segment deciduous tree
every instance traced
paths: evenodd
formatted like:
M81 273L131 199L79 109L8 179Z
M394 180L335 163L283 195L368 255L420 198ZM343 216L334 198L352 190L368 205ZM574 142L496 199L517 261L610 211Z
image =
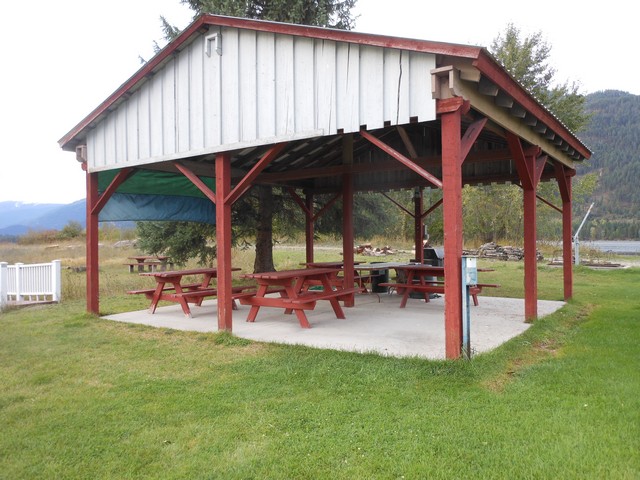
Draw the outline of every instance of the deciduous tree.
M509 23L505 30L494 39L490 48L493 54L516 79L571 130L577 133L588 124L590 117L585 108L585 96L579 92L579 83L574 81L556 82L556 70L550 65L551 47L544 39L540 31L524 37L515 25ZM500 185L489 187L470 187L464 189L465 229L466 237L484 241L515 240L521 238L522 218L522 203L516 200L522 197L517 186ZM541 209L538 219L538 232L550 235L558 235L562 228L558 216L549 211ZM574 193L581 192L575 197L583 200L594 189L594 176L577 181ZM543 197L560 202L557 186L550 184L540 184L539 190Z

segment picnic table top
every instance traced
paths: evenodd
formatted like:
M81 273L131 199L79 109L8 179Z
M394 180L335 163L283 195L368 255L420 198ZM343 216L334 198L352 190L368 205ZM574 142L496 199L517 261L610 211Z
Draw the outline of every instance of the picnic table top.
M158 255L134 255L127 258L130 259L135 260L139 262L143 262L146 260L158 260L162 261L167 260L171 257L168 256Z
M314 268L296 269L279 271L254 273L240 275L244 278L248 278L266 280L279 280L320 275L326 275L333 274L340 271L340 268L330 268L327 267L323 268Z
M300 264L312 268L343 268L344 264L344 261L326 261L324 262L308 262ZM356 261L352 263L357 266L360 262Z

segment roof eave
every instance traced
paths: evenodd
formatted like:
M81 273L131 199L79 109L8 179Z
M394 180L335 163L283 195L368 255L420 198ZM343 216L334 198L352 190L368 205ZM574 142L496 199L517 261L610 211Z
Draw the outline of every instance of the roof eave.
M564 139L572 148L586 159L590 158L591 152L555 115L546 108L515 80L484 48L478 58L474 60L473 65L484 75L509 95L524 108Z
M216 26L245 29L333 41L388 48L394 48L429 53L455 56L472 59L477 58L483 48L479 47L422 40L409 39L327 28L239 18L205 14L198 17L183 31L97 107L58 141L62 150L73 151L77 144L76 138L102 115L110 109L129 91L151 74L186 43L188 43L193 35L201 29Z

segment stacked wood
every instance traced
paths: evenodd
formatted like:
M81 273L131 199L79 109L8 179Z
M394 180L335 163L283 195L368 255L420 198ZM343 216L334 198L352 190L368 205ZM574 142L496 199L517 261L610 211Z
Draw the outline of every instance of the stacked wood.
M501 246L494 242L490 242L483 245L477 250L467 250L463 251L463 255L474 255L483 258L489 258L507 261L521 261L524 257L524 249L520 247L508 246ZM545 258L540 251L536 250L536 255L537 261L541 261Z
M355 247L353 253L366 256L380 256L391 255L395 254L395 250L389 246L379 247L374 247L370 244L363 244Z

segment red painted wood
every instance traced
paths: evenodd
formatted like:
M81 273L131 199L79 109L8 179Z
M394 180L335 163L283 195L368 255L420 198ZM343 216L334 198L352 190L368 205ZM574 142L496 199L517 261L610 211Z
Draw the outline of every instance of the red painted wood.
M537 225L536 194L534 189L523 189L524 215L524 276L525 298L525 321L533 321L537 316L537 266L536 247Z
M425 218L443 203L443 199L441 199L436 202L428 209L422 214L423 219Z
M285 147L286 147L287 143L279 143L272 146L245 176L226 197L224 201L231 205L241 197L253 184L253 182L260 173L268 166L270 162L274 160Z
M462 348L462 293L461 289L462 277L461 268L462 242L462 228L461 163L461 125L462 109L458 109L441 114L442 160L443 184L443 207L445 288L447 292L445 296L445 346L446 358L455 359L460 357Z
M560 213L562 213L562 209L553 204L549 201L537 194L536 193L536 198L547 205L551 208L555 210ZM518 185L520 184L516 185L522 189L523 188L522 185Z
M329 200L313 217L314 222L315 221L323 215L336 201L342 197L342 193L337 193L334 197Z
M534 175L536 187L539 184L544 168L549 157L546 155L541 155L539 153L536 155L540 155L535 157L534 166L535 170L534 171Z
M547 205L560 213L562 213L562 209L551 203L550 202L539 195L536 195L536 198L541 201Z
M578 140L555 116L535 99L528 91L518 84L494 58L484 49L472 64L477 68L490 80L502 89L524 108L562 137L569 145L581 155L587 159L592 155L589 149Z
M528 166L525 160L525 154L519 137L512 133L507 131L506 134L507 143L512 154L513 158L523 190L529 189L533 189L534 182L532 177L531 170Z
M563 202L562 224L563 230L563 275L564 299L569 301L573 296L573 267L572 244L572 211L571 188L571 177L569 176L568 181L569 197L571 199L567 202Z
M217 306L218 320L218 330L232 331L232 309L233 305L231 267L232 269L231 246L232 242L231 219L231 203L225 201L231 190L231 179L230 156L227 152L217 154L215 162L216 188L216 240L217 244L218 298Z
M460 115L466 115L470 109L470 102L465 100L461 97L451 97L453 98L442 99L437 101L436 108L436 113L439 115L447 113L454 113L460 111Z
M92 208L92 213L99 214L104 206L115 192L120 185L135 173L135 169L131 168L123 168L118 172L109 185L101 195L97 198L95 203Z
M563 276L564 298L566 300L573 298L573 266L572 243L573 238L572 231L572 175L574 171L568 169L561 164L556 162L554 165L557 179L562 201L562 220L563 242Z
M270 183L315 178L333 177L350 172L354 174L364 173L385 172L402 171L406 168L396 160L383 160L374 164L366 162L352 165L340 165L317 168L311 168L273 173L263 173L258 177L258 181L266 183ZM504 161L511 160L512 156L508 149L498 149L498 150L470 152L465 159L465 163ZM425 170L432 167L440 168L441 162L441 158L439 154L436 156L426 156L410 159L416 164Z
M412 170L419 175L424 178L438 188L442 188L442 181L400 153L371 134L361 129L360 135L367 140L385 152L408 168Z
M537 227L536 190L547 156L539 157L540 148L535 146L524 151L519 137L507 131L507 141L513 155L514 162L520 178L523 192L524 226L524 277L525 317L526 321L531 321L537 318L537 260L536 251Z
M87 312L95 314L99 314L99 261L98 238L99 229L98 226L98 212L94 208L99 199L98 192L98 174L86 172L86 266L87 268L86 273L87 287L86 294Z
M414 234L415 256L416 261L422 264L424 260L423 237L423 212L422 214L423 206L423 189L420 188L417 196L414 190Z
M394 199L388 195L384 192L380 192L383 196L393 203L399 208L406 213L411 216L414 217L414 213L410 211Z
M181 162L173 162L174 166L186 177L210 200L215 204L216 202L216 197L215 192L212 192L211 190L198 176L185 166L180 163Z
M308 192L307 191L305 199L305 205L306 209L305 214L305 251L306 253L305 258L307 263L314 262L314 221L312 212L314 207L313 206L314 202L312 193Z
M296 203L299 206L306 216L312 215L312 210L309 210L305 201L297 194L296 190L292 187L286 187L286 189L290 195Z
M462 151L461 155L462 159L462 162L464 162L478 137L487 122L488 118L481 118L470 125L466 130L464 135L462 139Z
M295 313L302 328L311 328L304 310L313 310L318 300L329 300L337 318L341 319L345 318L344 312L338 302L342 295L351 295L359 288L343 288L333 281L340 270L339 268L308 268L302 269L272 272L264 272L242 275L243 278L249 278L254 280L259 284L255 296L240 297L240 302L245 305L252 305L247 318L247 322L254 322L261 307L285 308L285 314ZM307 282L314 282L323 285L323 291L319 292L307 291L306 286ZM280 297L264 297L270 291L270 287L277 287L284 290Z
M353 198L354 194L353 181L353 176L350 174L344 174L343 179L343 248L344 274L344 282L345 288L351 288L354 284L354 243L353 220ZM354 295L351 295L344 303L346 307L353 307L355 303Z

